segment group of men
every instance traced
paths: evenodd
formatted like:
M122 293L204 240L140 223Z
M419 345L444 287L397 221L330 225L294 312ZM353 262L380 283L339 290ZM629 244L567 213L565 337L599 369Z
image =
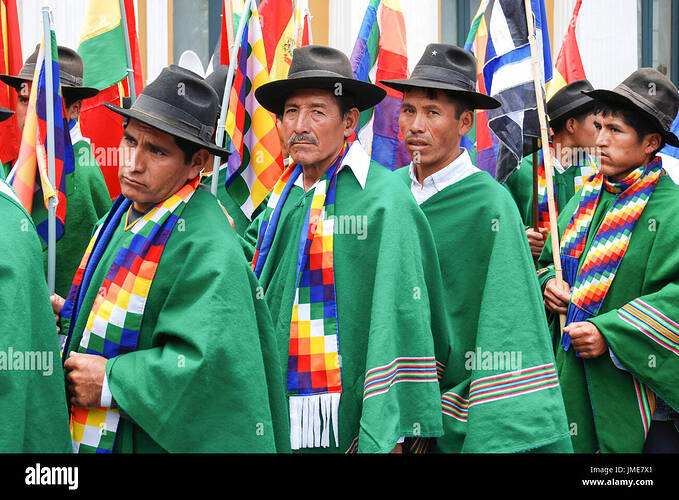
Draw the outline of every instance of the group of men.
M33 372L26 367L0 375L5 432L0 433L0 451L29 452L446 452L679 452L679 391L673 381L679 369L679 259L672 254L679 232L679 192L655 154L666 144L679 145L669 127L679 108L679 92L668 79L656 71L642 67L612 91L596 90L585 80L569 84L548 102L560 247L557 267L553 263L544 161L525 160L504 186L476 167L460 142L474 124L475 110L500 107L499 101L476 91L476 60L471 53L452 45L430 43L409 78L380 82L404 95L398 125L412 164L400 169L373 161L353 136L360 112L377 105L387 94L382 87L354 79L348 58L336 49L314 45L295 49L288 77L258 87L256 100L277 117L279 137L290 160L264 205L247 224L225 190L212 197L201 182L218 155L225 162L228 152L213 142L225 72L205 79L176 65L165 68L128 109L106 105L126 119L118 169L122 195L90 220L70 197L98 190L93 178L101 175L96 164L76 163L76 174L91 180L69 195L68 216L82 226L66 226L78 239L77 265L62 268L70 285L49 298L40 261L40 240L34 228L21 229L31 219L6 183L0 181L2 225L0 369L11 370L22 353L40 351L57 360L49 371ZM533 209L533 168L538 169L537 215Z

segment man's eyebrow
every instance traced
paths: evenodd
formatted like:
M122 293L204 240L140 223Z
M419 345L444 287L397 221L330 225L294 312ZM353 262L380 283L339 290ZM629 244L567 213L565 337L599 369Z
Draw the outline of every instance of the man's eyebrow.
M153 150L157 150L164 153L168 154L168 149L155 143L151 141L146 141L145 143L148 148Z
M327 103L317 102L308 105L308 107L313 108L320 108L324 109L328 108L328 107ZM296 109L301 107L303 105L296 103L293 102L285 105L283 110L291 109L289 108L294 108Z

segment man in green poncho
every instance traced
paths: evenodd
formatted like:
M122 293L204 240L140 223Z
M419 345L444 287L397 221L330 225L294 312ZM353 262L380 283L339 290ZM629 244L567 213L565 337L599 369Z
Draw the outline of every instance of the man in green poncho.
M71 49L59 46L58 51L60 75L60 80L74 154L75 166L74 172L66 177L67 211L65 221L64 234L56 243L56 256L55 293L65 296L68 292L80 259L86 247L94 225L109 209L111 205L110 196L101 171L92 152L89 139L83 137L79 126L78 119L83 99L94 97L98 93L97 89L82 86L83 66L81 57ZM23 129L39 47L28 57L18 76L0 75L0 80L17 90L17 118L19 129ZM32 217L36 225L46 219L46 210L42 201L42 193L37 192L34 199ZM42 240L44 267L46 272L48 254L46 241ZM7 167L3 180L10 171Z
M120 147L121 164L119 171L122 193L96 231L77 272L66 303L54 299L54 310L61 313L61 326L67 335L65 352L73 444L77 452L269 452L289 450L282 382L270 317L265 301L256 299L256 280L243 255L238 240L212 194L196 188L210 155L226 155L226 151L210 143L217 106L217 95L198 75L173 65L147 86L129 110L106 105L129 120ZM178 96L177 87L182 85L186 92Z
M65 388L59 355L57 334L49 301L49 293L41 272L42 266L39 239L31 219L10 187L0 178L0 253L3 257L0 262L0 416L3 420L0 435L0 453L63 453L71 451L68 429L68 413L64 398ZM0 121L7 119L13 112L0 107Z
M443 373L440 383L441 405L445 434L434 442L434 450L440 452L515 452L522 451L571 452L564 407L558 383L550 339L539 290L520 217L510 196L491 176L475 167L459 141L473 126L473 109L497 108L501 103L490 97L476 92L476 60L471 53L452 45L430 43L409 78L380 82L405 94L398 123L412 164L395 172L409 188L428 220L434 235L439 256L445 293L445 307L451 326L450 330L435 331L436 357ZM416 439L412 450L419 451L428 444Z
M586 93L596 100L595 126L599 131L596 145L600 152L600 172L582 188L561 212L558 221L563 279L563 290L556 286L551 241L547 242L540 259L539 279L544 289L545 304L551 315L557 347L556 359L575 451L587 453L602 452L679 452L679 356L679 259L676 250L679 245L679 189L662 168L662 159L655 154L666 144L679 146L679 139L669 130L679 108L679 94L668 78L652 68L640 68L611 91L597 90ZM560 335L557 313L566 314L566 327Z
M446 328L440 305L440 277L433 239L422 213L407 195L407 189L384 167L372 161L357 142L349 147L345 142L356 127L359 111L373 107L386 93L375 85L355 80L348 58L336 49L313 45L295 49L288 77L259 87L255 96L266 109L282 117L281 130L293 161L275 186L265 211L253 221L245 236L262 292L272 313L281 362L285 375L290 414L291 449L312 452L398 452L404 436L439 436L442 430L432 330Z
M554 164L553 178L556 212L564 206L583 185L583 181L596 172L596 166L592 156L597 133L594 127L594 101L581 92L594 89L589 82L585 79L572 82L561 89L547 102L547 110L554 135L550 148L553 154ZM549 217L544 164L540 150L538 170L538 231L534 230L533 209L533 168L532 155L526 156L516 171L509 177L504 185L510 192L516 203L526 228L526 233L532 254L535 259L539 257L549 232Z

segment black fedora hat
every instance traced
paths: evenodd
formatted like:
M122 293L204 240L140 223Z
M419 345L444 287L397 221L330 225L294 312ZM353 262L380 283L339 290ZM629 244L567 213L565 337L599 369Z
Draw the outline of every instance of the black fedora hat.
M104 103L108 108L125 117L135 119L161 131L199 145L215 155L228 158L228 151L215 145L211 140L217 118L217 94L205 81L202 77L175 64L163 69L158 77L145 88L129 109L124 109L109 103Z
M327 89L334 92L337 88L337 84L341 84L342 92L352 96L357 108L361 111L368 109L379 103L386 95L386 91L378 86L355 79L350 61L345 54L335 48L315 45L310 45L294 49L293 56L287 79L270 82L259 87L255 92L255 96L261 105L270 111L278 115L283 114L283 108L285 100L289 94L296 90L303 89Z
M582 79L570 83L554 94L546 104L550 122L565 119L574 116L591 108L593 112L595 102L592 98L582 93L594 90L590 82L586 79Z
M502 103L491 97L476 91L477 73L477 65L476 58L470 52L456 46L448 44L433 43L427 46L422 56L413 70L409 79L384 80L379 82L398 91L403 92L411 88L423 88L450 91L466 101L475 109L491 109L499 107Z
M61 87L77 99L84 99L96 96L100 91L94 87L82 87L83 75L83 61L79 54L75 51L66 47L58 46L58 50L60 81ZM19 91L23 82L31 82L34 76L35 66L40 46L38 45L35 50L27 59L21 69L18 75L14 76L4 74L0 74L0 80Z
M671 130L671 126L679 110L679 92L673 83L663 74L652 68L639 68L612 90L599 89L583 93L597 101L614 105L640 112L657 125L662 136L666 143L679 148L679 139Z
M3 107L0 107L0 122L4 121L11 117L14 113L14 111L7 109Z

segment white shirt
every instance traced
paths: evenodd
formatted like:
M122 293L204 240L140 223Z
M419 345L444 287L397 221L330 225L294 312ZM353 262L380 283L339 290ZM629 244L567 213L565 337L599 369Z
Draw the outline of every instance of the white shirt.
M462 152L455 160L445 167L424 179L422 184L418 183L415 167L412 161L409 167L409 173L411 180L411 191L416 200L419 205L440 191L453 184L462 180L472 174L481 171L477 167L472 164L470 156L465 148L461 148Z
M357 140L349 148L339 168L338 173L345 167L349 167L352 171L362 189L364 189L367 179L370 163L370 158ZM304 188L303 175L299 175L295 181L294 185ZM318 182L318 181L313 185L308 189L313 189Z

